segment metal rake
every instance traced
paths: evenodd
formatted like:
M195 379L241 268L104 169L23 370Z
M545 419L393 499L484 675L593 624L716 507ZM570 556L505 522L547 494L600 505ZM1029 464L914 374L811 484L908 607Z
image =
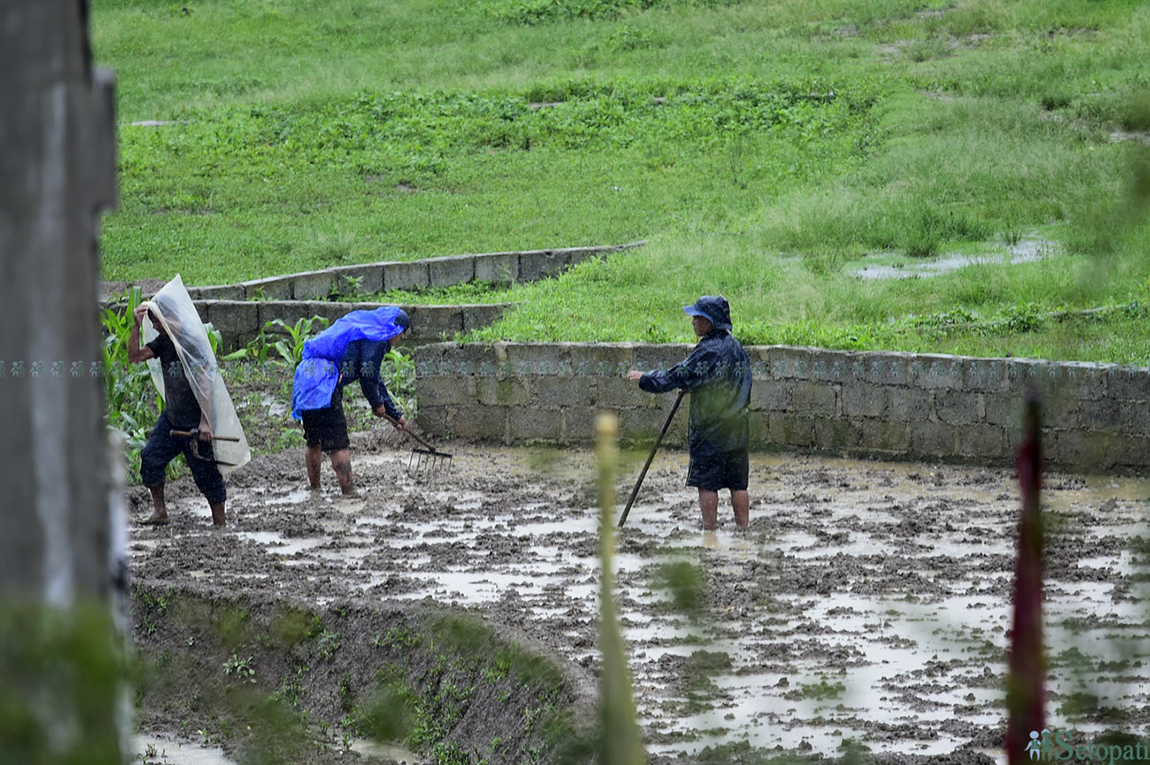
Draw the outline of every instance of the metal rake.
M424 448L413 448L409 456L408 467L408 473L429 473L449 472L452 464L453 455L439 450L405 427L402 431ZM393 425L398 425L398 421L388 415L384 414L384 418Z

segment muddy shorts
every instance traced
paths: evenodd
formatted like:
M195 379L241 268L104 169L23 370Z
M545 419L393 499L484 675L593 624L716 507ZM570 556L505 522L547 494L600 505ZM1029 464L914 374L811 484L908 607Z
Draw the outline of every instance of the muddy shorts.
M342 402L342 390L337 387L329 407L301 412L305 440L308 447L320 446L323 452L331 452L349 449L350 444L347 423Z
M748 486L749 466L748 450L744 449L735 450L700 458L691 454L686 485L710 491L717 491L725 488L733 491L746 490Z

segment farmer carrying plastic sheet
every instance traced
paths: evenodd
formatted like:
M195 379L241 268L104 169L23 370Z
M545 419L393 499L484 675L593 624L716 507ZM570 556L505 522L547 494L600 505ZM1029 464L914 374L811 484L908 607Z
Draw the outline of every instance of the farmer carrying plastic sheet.
M221 527L226 524L224 475L249 461L250 453L244 433L224 384L205 328L178 274L151 299L136 307L128 347L130 363L148 361L154 382L164 401L164 407L141 453L141 479L152 495L154 511L143 523L151 525L169 524L164 493L166 467L179 454L183 454L198 488L208 501L214 526ZM140 347L141 329L148 344ZM150 317L150 324L143 325L144 316Z
M690 458L687 485L698 488L704 530L716 530L718 522L718 491L725 488L730 490L735 522L741 529L749 525L748 462L748 409L752 380L749 358L740 344L731 334L732 327L728 301L720 296L703 296L693 305L683 307L684 312L691 316L693 329L700 340L688 358L666 371L641 372L635 369L627 374L630 380L638 380L641 390L652 393L663 393L677 388L691 391L688 437Z
M391 305L372 310L357 310L346 314L317 336L305 342L300 365L296 369L293 387L292 417L302 421L306 443L305 463L311 489L319 490L322 453L328 453L342 493L346 495L355 494L350 458L348 429L342 401L342 387L357 380L375 415L389 418L398 430L405 430L406 420L393 402L380 376L380 366L395 340L410 328L410 317L402 310Z

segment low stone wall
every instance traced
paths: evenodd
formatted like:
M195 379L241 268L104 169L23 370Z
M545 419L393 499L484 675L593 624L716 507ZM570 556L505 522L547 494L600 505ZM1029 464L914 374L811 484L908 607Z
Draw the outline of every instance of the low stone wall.
M381 304L322 301L295 301L197 300L193 302L203 322L212 324L221 334L220 353L227 353L242 347L255 338L267 323L278 319L293 328L298 320L317 316L333 321L353 310L378 308ZM401 305L412 319L412 329L400 345L408 349L424 343L438 343L458 332L467 331L487 326L499 319L510 303L438 306L424 305Z
M793 449L859 456L1004 465L1012 461L1018 444L1023 402L1031 389L1042 396L1045 458L1053 467L1086 472L1142 472L1150 465L1150 369L1116 365L872 352L845 352L797 347L747 347L754 370L750 424L754 449ZM625 377L628 369L665 369L689 355L690 345L602 344L474 344L436 343L415 350L420 423L430 434L509 443L591 443L595 415L604 410L617 414L622 438L631 441L652 441L668 414L675 395L647 395ZM686 400L664 441L671 446L685 445Z
M216 300L237 301L246 300L295 301L323 299L331 295L372 295L391 290L414 290L446 287L473 282L505 284L533 281L558 274L565 269L593 257L642 246L645 241L627 244L464 255L406 261L393 261L339 267L254 280L228 285L188 287L189 295L195 300Z

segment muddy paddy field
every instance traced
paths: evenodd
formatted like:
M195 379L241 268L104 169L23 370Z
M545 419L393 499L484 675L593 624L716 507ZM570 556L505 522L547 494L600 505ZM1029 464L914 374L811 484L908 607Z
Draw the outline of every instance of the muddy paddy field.
M837 758L854 751L888 762L1001 760L1005 673L1019 492L1013 470L857 461L784 454L752 456L750 530L735 530L726 495L721 499L719 532L701 531L695 491L684 486L686 454L669 449L658 454L617 544L617 593L641 726L653 762L758 762L775 753ZM597 670L599 557L594 455L588 450L513 449L452 442L452 472L434 478L407 472L409 446L389 431L353 434L353 460L360 496L343 499L326 464L322 491L307 491L301 447L262 456L229 477L229 529L212 532L208 508L187 477L168 487L171 526L153 529L135 523L148 512L146 490L130 489L132 578L152 588L284 599L322 609L352 603L375 608L450 606L555 657L572 680L560 703L577 706L593 697ZM1087 742L1107 733L1142 738L1150 734L1150 608L1144 596L1150 553L1150 482L1127 478L1048 475L1042 498L1048 522L1045 621L1050 669L1048 727ZM170 703L142 709L141 731L179 741L213 740L212 732L182 723ZM432 756L352 746L346 734L325 761L433 761ZM337 639L345 652L381 641L369 623L346 624ZM157 649L149 612L135 599L136 641L145 652ZM618 493L625 499L646 453L623 454ZM232 652L230 681L249 668L243 648ZM474 748L473 762L520 762ZM667 586L685 571L698 589ZM502 737L495 721L481 734L496 744ZM337 741L338 713L321 726ZM340 683L358 683L354 660ZM194 652L194 636L181 637L180 651Z

